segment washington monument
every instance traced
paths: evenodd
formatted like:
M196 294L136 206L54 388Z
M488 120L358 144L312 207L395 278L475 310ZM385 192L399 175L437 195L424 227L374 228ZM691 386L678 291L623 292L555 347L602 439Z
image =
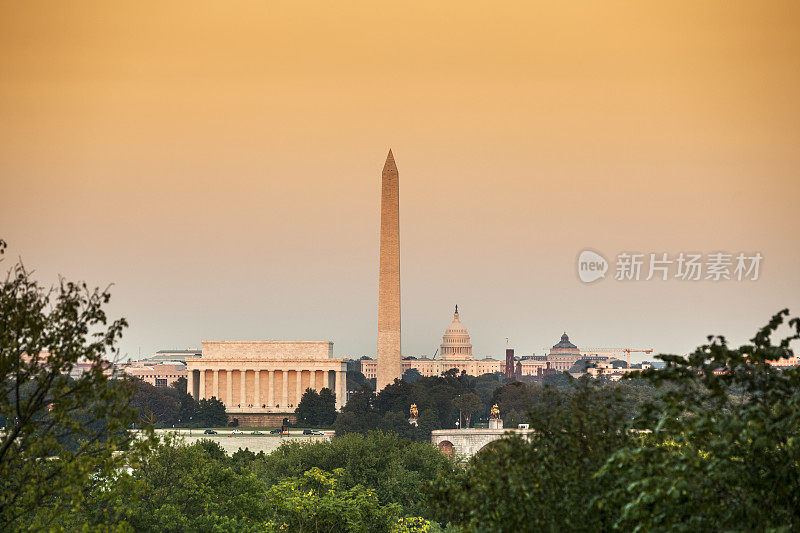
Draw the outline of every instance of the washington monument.
M393 155L390 149L382 173L381 214L379 282L378 321L377 370L376 392L382 390L385 386L393 383L394 379L402 377L401 348L400 268L399 207L399 178Z

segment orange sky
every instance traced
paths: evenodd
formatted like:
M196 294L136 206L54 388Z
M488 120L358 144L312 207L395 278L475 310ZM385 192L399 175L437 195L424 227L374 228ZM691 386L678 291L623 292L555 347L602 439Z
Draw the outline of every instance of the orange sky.
M478 355L501 356L506 336L521 353L540 352L567 330L579 346L648 346L660 351L686 351L716 332L741 342L778 309L788 306L800 314L800 250L797 245L800 145L800 7L795 2L257 2L18 2L0 0L0 236L9 242L9 261L19 255L47 281L61 274L98 284L115 283L112 311L131 320L122 348L131 355L172 347L198 346L202 339L331 339L338 355L374 355L376 335L379 178L387 149L393 147L400 174L404 353L433 354L457 302ZM759 282L579 282L575 270L575 256L588 246L612 258L619 252L761 252L765 257Z

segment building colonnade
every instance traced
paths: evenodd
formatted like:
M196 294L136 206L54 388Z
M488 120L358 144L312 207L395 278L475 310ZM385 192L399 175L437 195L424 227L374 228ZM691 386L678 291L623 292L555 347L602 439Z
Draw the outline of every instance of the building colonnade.
M275 369L251 368L199 368L196 362L187 373L187 392L197 400L208 399L215 397L224 403L228 411L237 410L283 412L296 408L300 401L305 390L309 388L318 392L327 387L335 394L337 410L346 403L346 373L344 369L336 370L311 368Z

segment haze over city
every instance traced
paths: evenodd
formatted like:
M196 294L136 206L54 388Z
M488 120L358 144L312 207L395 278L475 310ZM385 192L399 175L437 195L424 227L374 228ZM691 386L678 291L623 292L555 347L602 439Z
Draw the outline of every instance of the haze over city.
M566 331L578 346L633 346L683 354L717 332L741 343L777 309L800 307L797 193L800 137L798 6L667 3L663 9L627 4L470 4L443 2L407 12L400 5L359 2L345 4L241 3L236 11L212 2L137 3L125 6L85 2L76 5L4 3L0 26L0 123L1 237L9 243L7 266L17 255L36 269L39 280L84 279L94 286L114 283L111 310L131 323L120 347L133 358L165 348L199 347L201 340L258 339L333 340L337 356L376 355L380 172L389 148L393 149L400 177L403 355L434 354L457 303L477 356L501 358L507 341L520 354L543 351ZM618 253L759 252L764 256L758 281L615 281L612 276L591 285L579 281L575 258L587 247L613 259Z

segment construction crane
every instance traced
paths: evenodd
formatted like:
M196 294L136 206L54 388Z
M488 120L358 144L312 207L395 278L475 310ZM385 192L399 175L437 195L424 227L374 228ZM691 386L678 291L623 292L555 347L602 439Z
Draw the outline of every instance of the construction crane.
M627 368L630 369L630 353L644 353L648 354L653 352L653 349L641 349L619 348L586 348L581 350L582 353L590 352L599 353L603 353L624 352L626 355L626 360Z
M653 352L653 349L636 350L632 349L625 349L626 355L626 361L627 369L631 369L630 362L630 353L633 352L639 352L648 354Z

